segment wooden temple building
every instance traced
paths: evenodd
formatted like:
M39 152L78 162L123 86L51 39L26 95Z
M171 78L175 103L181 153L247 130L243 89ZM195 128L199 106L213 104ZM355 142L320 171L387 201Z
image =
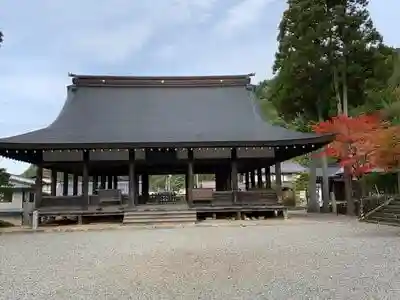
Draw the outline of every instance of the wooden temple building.
M20 135L0 139L0 155L9 158L37 165L35 197L32 209L42 216L74 216L80 219L96 215L122 215L126 222L145 222L156 215L184 221L195 219L201 215L225 213L229 212L240 218L242 213L285 212L285 207L279 204L280 186L280 162L315 150L330 141L331 137L293 131L266 123L261 117L250 80L252 75L171 77L89 76L71 74L72 84L67 87L67 99L59 115L48 127ZM163 194L149 196L149 174L186 174L186 199L179 199ZM194 189L193 174L215 174L216 190ZM52 171L51 195L43 195L42 182L44 168ZM122 176L128 176L129 186L127 195L118 189L118 179ZM270 166L276 164L276 190L271 189ZM62 195L56 195L56 185L61 172L64 186ZM242 174L246 182L246 190L238 191L238 174ZM67 187L72 180L74 189L71 196ZM140 194L138 183L140 178L141 185Z

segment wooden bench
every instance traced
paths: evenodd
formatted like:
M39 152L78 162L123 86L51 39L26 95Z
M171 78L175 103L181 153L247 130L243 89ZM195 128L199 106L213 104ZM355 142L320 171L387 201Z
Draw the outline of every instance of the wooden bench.
M211 204L211 203L213 200L213 189L211 188L200 188L196 189L193 189L192 192L192 200L194 204Z
M66 208L79 207L83 207L87 205L88 204L84 202L84 200L83 196L79 195L71 195L67 196L43 196L39 208L43 209L50 208L64 207Z
M118 205L122 204L122 197L121 190L117 189L107 189L105 190L101 189L99 190L98 191L98 200L100 205Z
M269 205L273 206L279 204L278 197L278 196L275 190L271 189L258 189L260 190L242 191L238 192L237 196L237 200L238 204L247 205Z
M232 206L233 204L233 191L217 191L213 192L213 198L212 205L215 206Z

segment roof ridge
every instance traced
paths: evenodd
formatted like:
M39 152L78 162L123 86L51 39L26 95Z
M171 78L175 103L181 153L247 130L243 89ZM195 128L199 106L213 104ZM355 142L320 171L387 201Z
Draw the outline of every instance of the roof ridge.
M144 76L122 75L110 75L100 74L96 75L84 74L79 74L69 73L68 76L70 77L84 79L105 79L136 80L163 80L161 79L168 80L191 80L195 79L195 80L218 79L244 79L242 78L248 79L251 77L255 76L255 73L242 74L230 75L225 74L225 75L219 74L221 75L194 75L170 76L166 75L166 76L161 75L153 76Z
M122 76L100 75L84 75L68 74L72 77L72 81L75 86L113 86L120 87L124 86L133 87L145 87L149 86L156 87L199 87L222 86L245 86L250 84L251 78L255 74L235 75L222 75L200 76Z

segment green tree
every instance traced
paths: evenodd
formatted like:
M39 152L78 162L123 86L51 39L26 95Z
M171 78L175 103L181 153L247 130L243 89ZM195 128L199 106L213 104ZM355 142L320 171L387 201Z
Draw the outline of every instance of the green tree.
M36 176L36 166L34 165L30 165L21 175L25 177L32 178Z
M330 52L329 38L330 34L330 24L327 14L327 9L324 1L314 0L288 0L289 6L283 15L278 36L279 46L274 66L275 77L271 86L270 93L271 99L283 119L289 122L296 120L297 129L308 132L310 123L325 119L331 114L334 107L334 99L331 87ZM327 175L327 161L324 157L323 161L324 179L324 210L329 211L329 189ZM301 161L308 161L307 157L303 157Z
M0 168L0 202L6 201L7 202L12 200L12 196L13 192L12 190L12 186L9 181L10 177L10 174L6 172L7 171L3 168ZM1 220L0 222L0 228L2 225Z
M255 95L259 104L262 116L266 122L271 124L276 125L287 127L287 123L280 116L276 108L271 100L270 93L270 88L274 80L266 80L259 82L255 89Z
M4 168L0 168L0 187L5 187L9 186L9 181L10 175L8 174Z
M348 112L348 107L356 107L367 102L366 90L382 90L385 86L392 73L392 63L388 58L393 54L393 49L383 46L381 37L373 25L367 9L368 1L362 0L288 0L289 5L283 16L280 24L278 37L279 47L276 56L274 67L276 75L269 88L272 102L277 109L280 116L287 121L293 120L296 116L301 115L307 120L318 121L339 113Z
M329 54L327 43L327 38L329 34L329 23L327 19L326 9L321 0L288 0L289 6L284 14L279 27L278 40L279 44L274 66L275 77L272 81L269 89L270 99L277 109L279 114L285 121L290 122L294 119L300 117L306 120L318 120L320 115L327 117L329 113L329 102L331 91L330 87Z

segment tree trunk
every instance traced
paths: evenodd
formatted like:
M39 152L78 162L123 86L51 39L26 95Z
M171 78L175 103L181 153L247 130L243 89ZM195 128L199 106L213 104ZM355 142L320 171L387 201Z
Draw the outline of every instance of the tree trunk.
M328 164L326 155L321 155L322 173L322 201L323 203L322 212L327 213L331 212L330 211L329 204L330 201L329 196L329 187L328 168ZM323 118L320 110L319 108L318 113L319 121L322 122Z
M315 158L311 157L310 165L309 182L309 189L308 187L309 194L307 210L308 212L313 213L320 212L320 206L318 202L316 188L316 169Z
M322 155L324 156L321 156L322 170L322 195L323 205L322 210L325 214L330 212L330 206L329 208L330 203L329 192L329 187L328 168L328 164L326 155Z
M344 181L345 195L345 199L347 203L347 215L353 216L355 213L355 207L354 200L352 194L352 182L351 167L344 167ZM342 89L343 95L342 99L343 103L343 109L342 111L345 116L348 116L348 97L347 74L347 69L346 52L344 51L343 65L342 80ZM349 149L346 150L349 151Z
M397 174L397 193L400 194L400 171L398 171Z
M363 176L357 180L360 182L361 197L366 197L367 195L367 184L365 176Z
M337 110L337 114L340 115L343 113L342 106L342 102L340 93L338 72L336 66L333 66L333 73L334 87L336 98Z
M346 116L348 116L348 95L347 76L347 60L346 56L344 56L343 61L343 65L342 82L343 86L342 87L343 95L342 99L343 109L343 114Z
M345 199L347 203L347 215L354 216L355 214L355 207L354 200L352 194L352 177L350 167L346 166L345 168L344 166L344 183L345 195Z

